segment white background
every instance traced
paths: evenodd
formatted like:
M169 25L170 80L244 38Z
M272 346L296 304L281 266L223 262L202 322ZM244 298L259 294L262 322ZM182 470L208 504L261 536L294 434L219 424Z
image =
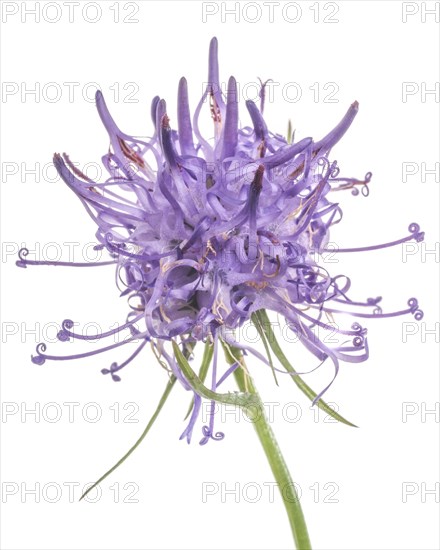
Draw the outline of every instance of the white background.
M79 243L75 260L80 261L82 247L93 241L95 227L76 198L61 182L45 182L53 151L66 152L81 166L101 159L109 143L93 104L83 98L98 83L121 130L134 135L151 135L150 102L155 94L167 99L171 124L176 123L176 89L180 75L188 77L192 108L197 102L207 75L207 50L211 36L219 38L221 81L233 74L241 85L270 77L279 84L264 114L271 130L284 134L290 117L299 138L310 135L318 140L335 125L355 98L360 104L359 114L346 137L332 152L344 175L361 177L373 171L369 198L340 195L345 218L331 238L341 246L362 246L405 237L409 223L418 222L426 232L426 243L405 256L403 247L344 257L326 268L352 277L354 300L383 295L385 311L404 309L408 298L417 297L425 313L423 323L410 326L417 333L402 340L412 316L368 322L371 356L367 364L345 365L325 398L338 404L340 412L361 427L357 430L327 422L309 409L310 403L285 376L276 387L270 372L252 359L248 364L266 402L276 403L273 426L293 476L302 489L302 502L314 549L438 549L438 494L426 494L438 481L438 414L423 414L438 405L438 336L423 333L438 324L438 256L423 254L438 247L438 181L431 173L423 182L420 171L403 182L402 162L432 168L438 154L438 96L421 94L438 80L438 29L433 15L421 16L435 3L338 2L336 15L331 4L302 2L283 13L284 2L275 3L273 23L265 6L257 22L252 3L241 2L236 16L222 17L222 7L202 22L202 2L119 2L119 24L114 2L99 2L102 15L94 24L94 7L77 6L72 24L64 4L59 22L44 21L57 18L57 9L38 2L39 23L17 2L18 13L8 16L3 11L1 72L3 81L2 114L2 344L2 515L1 544L4 549L69 549L292 548L289 526L279 495L270 499L271 474L251 425L240 415L218 415L217 428L226 432L226 439L199 447L200 421L191 446L179 440L189 396L177 386L155 426L137 452L103 484L101 497L94 503L78 502L81 488L109 468L136 439L156 407L167 378L147 350L122 373L122 383L115 384L99 370L128 355L127 349L77 362L31 364L30 357L39 341L54 335L53 325L68 317L82 324L92 322L106 328L124 319L128 307L115 288L113 269L16 268L14 252L22 243L51 255L58 250L69 260L69 243ZM332 104L314 96L309 87L317 82L320 90L331 81L339 87ZM326 369L307 379L316 391L325 386L332 372ZM49 343L48 354L78 353L75 344ZM294 103L284 90L294 81L301 87L303 97ZM124 102L126 83L136 83L135 103ZM124 422L126 403L136 403L135 422ZM97 423L83 419L95 411L87 403L96 403L103 416ZM296 364L297 347L291 344L287 353L300 371L311 367ZM402 86L406 81L418 91L402 100ZM202 500L203 483L219 491ZM40 483L39 500L24 491ZM79 403L70 422L66 402ZM66 82L78 82L70 102ZM130 17L138 23L124 23L135 5L140 9ZM38 84L37 96L20 94ZM124 502L136 485L135 503ZM38 176L23 173L37 163ZM58 421L47 421L58 409L63 412ZM324 502L336 485L335 502ZM20 416L37 405L37 415ZM418 12L401 21L403 10ZM242 104L242 124L250 124ZM67 484L77 483L71 499ZM405 485L415 493L403 498ZM239 488L236 498L225 489ZM115 422L115 407L121 411L119 422ZM323 22L326 15L339 22ZM17 174L7 172L17 163Z

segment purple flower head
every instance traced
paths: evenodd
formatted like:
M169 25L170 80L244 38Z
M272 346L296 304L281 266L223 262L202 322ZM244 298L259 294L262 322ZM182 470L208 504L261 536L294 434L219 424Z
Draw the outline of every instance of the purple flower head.
M189 105L188 88L185 78L179 81L177 129L173 128L164 100L156 97L152 101L153 137L143 140L130 136L119 129L109 112L101 91L96 94L97 109L110 138L110 151L101 158L110 176L105 182L92 181L75 168L67 155L55 154L54 163L61 177L78 197L97 225L97 247L108 250L111 259L98 265L114 264L123 287L121 295L137 298L137 306L131 310L124 325L98 336L103 340L119 331L129 331L129 338L87 353L64 357L47 355L45 343L39 345L32 362L42 365L45 360L73 359L108 351L132 341L138 342L135 352L121 364L114 363L101 371L120 382L119 371L132 361L149 341L160 359L187 390L193 392L194 404L188 426L182 435L189 441L200 409L202 396L196 391L166 343L177 338L188 358L196 342L209 340L213 346L211 390L215 391L238 365L232 365L221 377L217 371L217 354L220 343L253 354L267 364L267 360L250 346L235 337L234 332L261 309L279 313L319 364L326 360L333 362L336 377L340 361L359 362L368 359L367 330L357 322L336 328L329 321L334 314L364 318L380 318L411 313L419 320L423 315L413 297L401 311L384 313L379 305L380 298L353 301L349 296L350 280L342 275L329 273L319 262L320 254L327 251L330 227L342 221L341 207L333 199L335 191L347 190L367 196L371 172L360 179L340 177L338 163L329 156L333 148L348 130L358 111L358 103L354 102L334 129L317 141L309 137L296 142L269 131L263 116L264 88L262 83L260 106L249 100L246 105L251 125L242 127L239 121L237 84L234 76L229 79L226 96L221 92L217 54L216 38L210 42L208 84L192 116ZM340 253L382 248L423 237L418 224L410 224L408 236L394 242L362 248L336 250ZM214 137L207 139L200 132L199 121L205 106L209 107ZM62 341L89 338L72 332L73 322L65 319L58 337ZM223 434L214 432L214 404L213 400L209 425L203 428L202 445L210 439L221 439ZM316 329L336 331L340 343L330 345L317 336ZM27 260L27 249L22 249L18 265L53 263ZM314 398L316 403L332 382Z

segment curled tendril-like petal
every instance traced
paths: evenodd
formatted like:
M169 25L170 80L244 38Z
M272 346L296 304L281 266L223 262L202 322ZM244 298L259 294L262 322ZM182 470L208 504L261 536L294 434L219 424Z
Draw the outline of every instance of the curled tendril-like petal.
M424 316L424 312L417 306L419 306L418 301L416 298L410 298L407 303L409 304L411 314L413 314L414 318L418 321L420 321Z
M63 342L69 341L69 334L64 330L60 330L57 334L57 339Z
M46 352L47 348L46 344L44 342L37 344L36 351L37 355L36 356L32 356L31 359L33 363L38 365L42 365L44 364L46 359L44 355L45 351Z
M64 331L69 331L74 327L74 323L73 320L69 319L65 319L65 321L64 319L61 326Z
M107 374L111 374L111 377L113 381L117 382L121 381L121 380L120 376L115 374L116 371L119 370L118 365L117 363L113 362L110 367L110 369L102 368L101 373L105 375Z
M365 347L367 333L367 329L362 327L358 324L359 330L356 330L359 334L354 337L352 341L354 346L360 348L364 349ZM352 329L353 328L356 323L352 325Z
M129 296L128 304L132 311L131 313L135 312L144 311L145 309L145 295L139 292L135 292ZM139 303L133 303L133 300L138 300L141 302Z
M61 324L61 330L58 332L57 337L61 342L67 342L70 338L70 332L74 326L76 324L71 320L73 319L64 319L64 320Z
M322 167L323 167L324 177L332 175L331 174L333 169L330 162L327 157L323 156L319 156L316 161L317 166Z
M202 432L204 436L204 437L200 442L201 446L205 444L211 439L216 441L220 441L224 439L225 435L223 432L212 432L209 427L210 426L203 426L202 428Z
M371 172L367 172L364 178L364 183L361 188L362 195L365 197L368 197L370 192L370 190L368 184L371 180L372 177L372 173Z
M340 169L336 163L333 163L329 172L329 177L334 178L338 177L339 173L340 173Z
M361 192L364 197L368 197L370 192L368 184L371 180L372 174L371 172L367 172L365 175L363 182L359 182L361 185ZM353 187L352 191L352 195L357 195L359 194L359 190L355 187Z
M362 330L362 326L357 322L354 322L351 326L352 330L356 331L357 332L361 331Z
M408 228L409 232L413 234L413 238L418 242L423 242L425 233L420 231L420 227L419 224L415 223L411 223Z
M29 250L27 248L23 247L18 252L19 260L16 261L16 265L19 267L26 268L27 266L27 261L26 259L29 254Z
M39 343L36 348L37 353L40 354L44 353L47 349L47 347L45 343L43 342L41 343Z
M417 310L413 312L414 318L418 321L422 320L424 316L424 312L421 309L417 309Z

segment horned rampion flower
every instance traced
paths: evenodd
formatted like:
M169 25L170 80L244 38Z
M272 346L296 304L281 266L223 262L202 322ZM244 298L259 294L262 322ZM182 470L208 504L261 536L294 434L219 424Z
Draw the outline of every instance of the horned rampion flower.
M354 102L334 129L317 141L309 137L298 141L270 132L263 117L264 87L262 83L260 105L248 100L246 106L251 125L242 127L239 122L237 82L233 76L228 81L226 98L221 90L217 54L217 39L210 43L208 83L191 119L186 78L179 81L177 105L177 129L172 128L165 101L155 96L150 107L155 131L150 139L140 140L121 131L110 114L101 92L96 93L96 106L110 139L110 149L101 160L111 176L104 182L94 182L77 169L66 154L54 156L54 163L62 179L78 197L97 225L97 249L107 249L109 261L71 266L114 265L130 308L126 321L116 329L97 335L102 341L120 331L128 331L129 337L86 353L69 356L47 355L45 343L40 343L31 361L41 366L46 360L66 360L89 356L137 342L135 351L121 364L113 363L101 372L119 382L119 372L131 362L148 343L172 375L192 394L194 407L182 436L190 443L204 395L217 395L216 390L240 365L240 361L231 359L229 368L220 375L217 360L219 346L253 355L274 369L271 361L235 336L235 331L250 319L256 323L265 342L274 347L273 334L264 311L279 313L317 362L332 361L335 377L341 362L361 362L368 358L367 330L357 321L346 326L331 322L336 315L366 319L412 314L419 320L423 315L413 297L402 310L385 314L379 305L381 297L362 300L349 298L350 280L345 276L329 273L318 259L328 248L330 226L341 222L342 210L332 198L344 189L367 196L371 172L360 179L340 176L337 162L329 157L332 149L345 134L358 112L358 102ZM207 369L197 377L188 366L194 346L201 341L209 345L210 391L203 384ZM408 236L386 244L350 249L336 249L337 253L368 251L424 238L418 224L411 223ZM203 107L209 109L213 124L213 138L205 138L198 127ZM74 333L72 319L63 321L58 340L97 338ZM214 406L208 426L203 427L202 445L210 439L223 439L223 434L214 432ZM331 346L318 336L316 329L333 331L341 341ZM20 250L19 266L57 263L30 260L26 249ZM318 404L333 380L319 394L309 393ZM238 391L229 398L240 404ZM297 381L298 374L292 370L289 374Z
M40 366L48 360L71 360L111 351L131 343L131 354L122 362L103 365L101 372L120 382L120 372L147 346L168 373L167 385L156 411L141 437L124 457L92 486L105 478L137 447L155 420L176 381L192 396L187 424L180 438L191 441L204 398L210 407L208 425L202 427L200 444L224 438L224 433L214 431L215 402L239 405L252 420L282 494L297 548L307 549L311 546L299 500L286 465L266 417L254 411L263 405L243 358L252 354L275 373L287 374L313 403L341 422L353 426L321 399L336 377L341 362L357 363L368 359L367 328L349 318L374 319L411 314L419 321L423 316L414 297L399 311L383 312L380 298L350 298L350 278L327 270L323 256L325 252L355 253L390 247L413 239L420 242L425 237L416 223L410 223L407 235L391 242L350 249L336 247L330 242L329 229L342 220L341 206L332 199L345 190L368 196L371 172L359 179L340 176L339 166L329 154L350 127L358 111L358 102L352 103L340 122L326 135L316 141L309 137L296 141L289 127L287 139L269 131L263 116L265 84L261 83L259 104L246 100L248 127L239 123L237 81L231 76L224 95L220 85L216 38L210 43L208 80L200 100L191 118L187 82L183 77L178 86L177 129L172 128L165 101L155 96L151 108L154 132L151 138L140 139L121 132L109 112L101 92L96 93L96 106L110 139L109 151L101 158L109 176L104 182L93 181L79 170L66 154L54 156L54 164L62 179L77 196L97 226L95 248L108 255L108 261L76 263L29 260L29 251L21 248L17 265L115 266L119 290L128 302L128 315L119 327L91 336L75 332L73 320L63 320L58 340L103 340L92 351L64 356L46 354L46 343L40 343L31 361ZM312 367L295 371L278 343L267 312L283 317L288 328L309 352ZM317 394L300 377L326 362L331 363L333 375L326 386ZM264 355L238 335L246 321L255 324L264 346ZM214 137L204 138L199 126L202 112L210 111ZM204 343L203 358L198 375L190 366L196 344ZM240 391L218 392L219 386L234 377ZM223 369L218 360L219 349L223 349L228 367ZM276 356L282 368L273 366L272 353ZM331 331L331 340L322 336ZM210 372L210 384L204 384Z

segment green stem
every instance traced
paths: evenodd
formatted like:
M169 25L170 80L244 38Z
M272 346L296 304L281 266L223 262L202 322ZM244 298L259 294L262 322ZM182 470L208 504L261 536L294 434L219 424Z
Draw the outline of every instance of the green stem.
M258 398L258 405L253 404L245 409L247 415L253 423L258 436L267 458L281 494L291 527L297 550L311 550L311 544L299 498L287 466L264 411L264 407L253 381L247 369L241 351L224 344L226 359L230 365L239 361L242 366L234 371L236 381L241 392L251 393Z

